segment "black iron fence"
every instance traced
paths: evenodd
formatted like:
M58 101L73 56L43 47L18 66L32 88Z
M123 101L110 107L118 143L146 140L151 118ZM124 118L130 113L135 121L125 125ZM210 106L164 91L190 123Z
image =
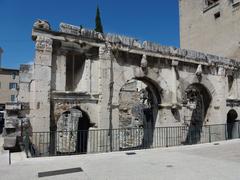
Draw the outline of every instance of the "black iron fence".
M94 129L74 131L63 131L41 132L34 132L31 134L24 137L25 150L27 154L32 157L47 156L65 155L108 152L140 149L175 146L197 144L202 143L206 143L225 140L236 138L240 138L240 123L238 122L233 124L229 124L207 125L198 127L190 126L162 127L157 127L153 129L136 128L116 129L108 130L110 129Z

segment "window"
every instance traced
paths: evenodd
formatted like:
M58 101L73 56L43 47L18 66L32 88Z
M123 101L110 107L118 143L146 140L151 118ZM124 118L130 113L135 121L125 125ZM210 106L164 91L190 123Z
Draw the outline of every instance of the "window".
M234 77L231 75L229 75L228 78L228 91L230 92L232 88L234 80Z
M239 6L240 4L240 0L232 0L232 5L234 8Z
M204 13L213 8L219 5L220 0L204 0L204 4L203 2L204 6L203 13L204 11Z
M228 98L233 99L237 98L236 97L236 91L237 93L236 88L236 82L234 76L234 74L230 74L227 76L228 80Z
M232 2L233 4L238 3L240 2L240 0L232 0Z
M16 91L17 87L17 83L9 83L9 89L15 89Z
M11 95L11 102L16 102L16 96L15 95Z
M220 1L218 0L205 0L206 7L212 6L213 5L217 3L218 2Z
M66 90L69 91L74 91L78 89L78 85L82 77L85 64L85 59L84 55L75 55L71 54L67 56L66 67Z
M16 74L14 72L12 75L12 79L15 80L16 78Z
M215 19L216 19L220 17L220 12L218 12L214 14Z

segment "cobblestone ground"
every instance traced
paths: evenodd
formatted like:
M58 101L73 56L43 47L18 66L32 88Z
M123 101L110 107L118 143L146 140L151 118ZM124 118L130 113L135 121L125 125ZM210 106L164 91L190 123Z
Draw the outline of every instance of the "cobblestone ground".
M35 158L18 161L13 160L12 165L3 164L7 157L2 154L0 157L0 180L14 180L53 179L61 180L62 179L74 179L78 180L86 179L97 180L95 179L105 180L120 179L125 180L142 179L179 180L239 180L240 176L240 140L234 140L232 141L215 143L209 144L189 146L160 149L156 149L135 151L136 155L126 155L126 152L122 152L99 154L94 154L78 156L53 157L43 158ZM83 172L72 173L39 178L37 173L48 171L72 168L76 168L81 167Z

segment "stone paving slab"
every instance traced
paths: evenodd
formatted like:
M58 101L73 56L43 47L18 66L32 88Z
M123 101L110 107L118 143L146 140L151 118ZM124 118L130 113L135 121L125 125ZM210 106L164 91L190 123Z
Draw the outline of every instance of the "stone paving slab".
M60 180L64 179L75 180L83 179L90 180L132 180L136 179L138 180L145 179L149 180L153 179L168 180L216 180L240 180L240 140L231 140L233 141L224 142L214 145L214 143L210 144L177 147L145 150L133 151L137 154L126 155L126 152L122 152L98 154L56 157L38 158L33 158L19 161L15 161L11 166L0 166L0 180L5 180L28 179L32 180L36 179L43 180L53 180L55 179ZM83 172L78 172L53 176L39 178L38 175L39 172L62 170L71 168L82 168Z

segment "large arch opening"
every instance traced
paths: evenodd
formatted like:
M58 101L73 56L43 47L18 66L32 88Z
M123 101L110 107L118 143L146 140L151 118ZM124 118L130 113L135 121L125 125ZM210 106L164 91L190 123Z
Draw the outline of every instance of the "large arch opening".
M191 113L191 119L189 123L189 127L185 143L190 144L196 144L200 142L201 138L201 134L204 121L209 107L212 99L212 97L210 93L206 87L199 83L195 83L190 85L189 86L186 90L187 106L190 109Z
M57 123L57 141L56 148L57 154L62 154L83 153L87 153L88 133L89 127L91 126L90 119L87 113L81 110L80 107L76 106L62 113Z
M120 149L124 150L129 149L143 148L147 148L151 146L153 141L153 137L155 125L158 113L158 106L161 101L160 92L162 91L158 87L152 80L145 78L135 78L128 81L124 84L120 90L119 97L119 127L123 130L121 134L120 141Z
M229 139L233 139L234 129L235 123L238 116L238 113L233 109L231 109L227 114L227 138Z

